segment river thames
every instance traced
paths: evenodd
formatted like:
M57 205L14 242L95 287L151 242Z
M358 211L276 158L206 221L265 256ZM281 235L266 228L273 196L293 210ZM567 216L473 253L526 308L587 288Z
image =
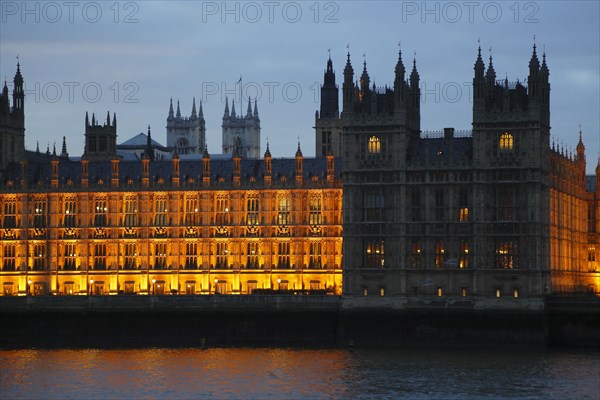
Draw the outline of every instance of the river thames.
M598 399L600 395L600 355L597 350L547 349L531 350L509 347L501 350L456 348L448 349L427 347L414 349L276 349L233 348L197 349L75 350L20 350L0 352L0 399L344 399L504 399L508 398L531 399Z

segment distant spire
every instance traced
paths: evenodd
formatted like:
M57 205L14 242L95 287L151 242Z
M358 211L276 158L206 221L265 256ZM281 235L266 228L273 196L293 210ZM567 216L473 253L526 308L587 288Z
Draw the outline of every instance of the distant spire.
M62 148L61 153L61 157L64 157L68 158L68 155L66 142L66 138L67 137L63 136Z
M230 114L229 109L228 101L228 97L226 97L226 101L224 113L224 117L229 117Z
M232 99L231 117L236 117L235 107L235 103Z
M257 100L255 97L254 108L254 116L257 117L258 117L258 109L257 104Z
M533 50L531 58L529 63L530 71L535 71L539 70L540 64L539 65L539 60L537 56L535 40L535 36L534 34L534 39Z
M411 82L411 86L412 86L419 81L419 76L416 65L416 54L415 52L415 56L413 59L413 67L410 78Z
M89 126L89 118L87 110L86 112L85 121L85 125L86 127Z
M295 156L298 157L302 157L303 155L301 149L300 141L298 139L298 145L297 150Z
M109 126L110 126L110 114L108 110L107 112L107 116L106 125Z
M172 97L170 99L169 117L169 118L173 118L174 117L174 113Z
M50 151L49 143L48 141L47 146L46 155L50 155L51 154Z
M95 126L96 124L95 119L95 115L93 112L92 117L92 123L91 121L92 126Z
M253 116L252 115L251 100L249 95L248 102L247 113L247 117Z
M53 150L52 155L55 156L56 156L56 146L54 141L53 146Z
M193 99L193 103L191 115L191 118L195 119L196 117L197 119L196 105L195 100L195 96Z
M203 158L210 158L209 152L208 151L206 143L205 146L203 154Z
M177 103L177 107L176 116L177 118L181 118L180 106L179 101L178 99Z
M271 155L269 147L269 141L267 140L266 146L266 150L264 156L265 158L270 157L271 157Z
M492 48L493 47L490 47L489 52L490 53L489 57L489 61L488 68L486 74L486 78L492 83L496 82L495 81L496 75L493 65Z
M112 123L113 127L115 127L116 129L117 124L116 113L115 111L113 114L113 125Z
M40 152L39 145L39 141L36 141L36 153L39 154Z
M203 116L203 112L202 101L200 101L199 106L199 116L202 120Z

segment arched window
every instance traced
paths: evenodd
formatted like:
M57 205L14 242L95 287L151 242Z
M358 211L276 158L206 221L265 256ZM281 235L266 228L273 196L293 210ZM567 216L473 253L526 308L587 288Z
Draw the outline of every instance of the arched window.
M511 151L513 150L514 142L513 136L509 133L505 132L500 137L499 147L501 151Z
M368 141L368 153L373 155L376 154L380 154L381 152L381 143L380 139L376 136L371 136Z
M177 142L177 148L178 154L187 154L188 147L188 143L186 139L182 138L180 138Z

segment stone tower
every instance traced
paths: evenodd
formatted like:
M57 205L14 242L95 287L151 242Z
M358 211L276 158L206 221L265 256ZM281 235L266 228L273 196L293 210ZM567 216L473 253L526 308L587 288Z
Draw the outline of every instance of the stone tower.
M321 102L320 111L316 111L315 120L316 139L315 148L315 155L318 157L324 157L331 153L338 156L342 154L342 141L341 124L339 112L339 90L336 81L331 58L328 58L327 65L324 75L324 82L321 88Z
M378 285L386 285L391 293L401 293L401 244L401 200L407 151L412 142L417 141L420 133L419 78L415 62L408 82L405 77L405 69L400 51L395 69L394 88L371 85L365 60L359 82L354 82L354 71L348 54L344 70L343 95L343 110L341 116L342 137L343 227L344 291L349 294L361 294L368 278L365 274L375 274Z
M205 122L203 114L202 102L197 113L195 99L194 97L190 118L181 117L179 101L177 103L177 110L174 114L172 98L170 104L169 112L167 120L167 146L172 149L176 149L178 154L202 154L205 147Z
M24 99L23 78L20 71L20 64L17 62L17 69L13 81L14 85L13 90L13 100L11 109L8 88L6 82L0 95L0 172L5 171L9 164L18 162L23 159L25 150L24 141L25 126L24 111Z
M260 150L260 122L256 99L254 102L254 110L252 110L252 105L249 97L247 111L245 116L237 116L233 100L230 114L228 100L226 97L226 102L222 125L222 153L230 155L237 154L243 158L248 159L257 159L261 157Z
M550 199L549 190L550 115L549 100L550 95L549 72L544 54L540 65L535 44L529 63L529 74L526 83L496 80L491 53L486 71L479 47L474 69L473 92L473 170L480 184L473 186L474 214L478 216L478 234L474 236L475 263L483 268L513 269L542 279L529 279L527 291L533 294L542 294L549 289L548 272L550 263L549 232Z
M83 157L89 160L111 160L117 156L117 128L116 113L113 115L112 124L110 118L110 114L108 111L105 123L101 126L93 113L90 123L88 114L86 111L85 124L85 145Z

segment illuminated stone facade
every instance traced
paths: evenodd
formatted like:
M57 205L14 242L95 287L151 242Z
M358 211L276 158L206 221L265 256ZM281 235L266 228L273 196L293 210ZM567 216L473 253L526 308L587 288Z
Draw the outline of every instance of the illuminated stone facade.
M0 185L0 295L79 294L248 294L260 292L327 293L376 296L537 297L553 293L600 293L599 235L600 163L594 176L585 177L585 149L581 137L575 155L550 144L549 73L544 56L541 64L534 49L527 83L497 81L491 58L486 70L479 51L475 65L472 131L421 132L419 77L415 61L408 80L400 54L396 68L393 88L372 88L365 61L359 85L355 83L349 54L344 72L343 111L339 112L332 60L328 60L322 94L323 103L316 117L316 158L304 158L299 145L294 158L273 159L268 148L262 159L238 146L211 160L209 153L156 159L151 142L139 161L120 158L110 147L116 142L116 116L102 124L86 121L86 144L94 143L81 160L69 159L64 143L61 155L26 151L20 161L7 164ZM248 108L247 118L255 118L256 106ZM105 135L107 147L99 143Z

